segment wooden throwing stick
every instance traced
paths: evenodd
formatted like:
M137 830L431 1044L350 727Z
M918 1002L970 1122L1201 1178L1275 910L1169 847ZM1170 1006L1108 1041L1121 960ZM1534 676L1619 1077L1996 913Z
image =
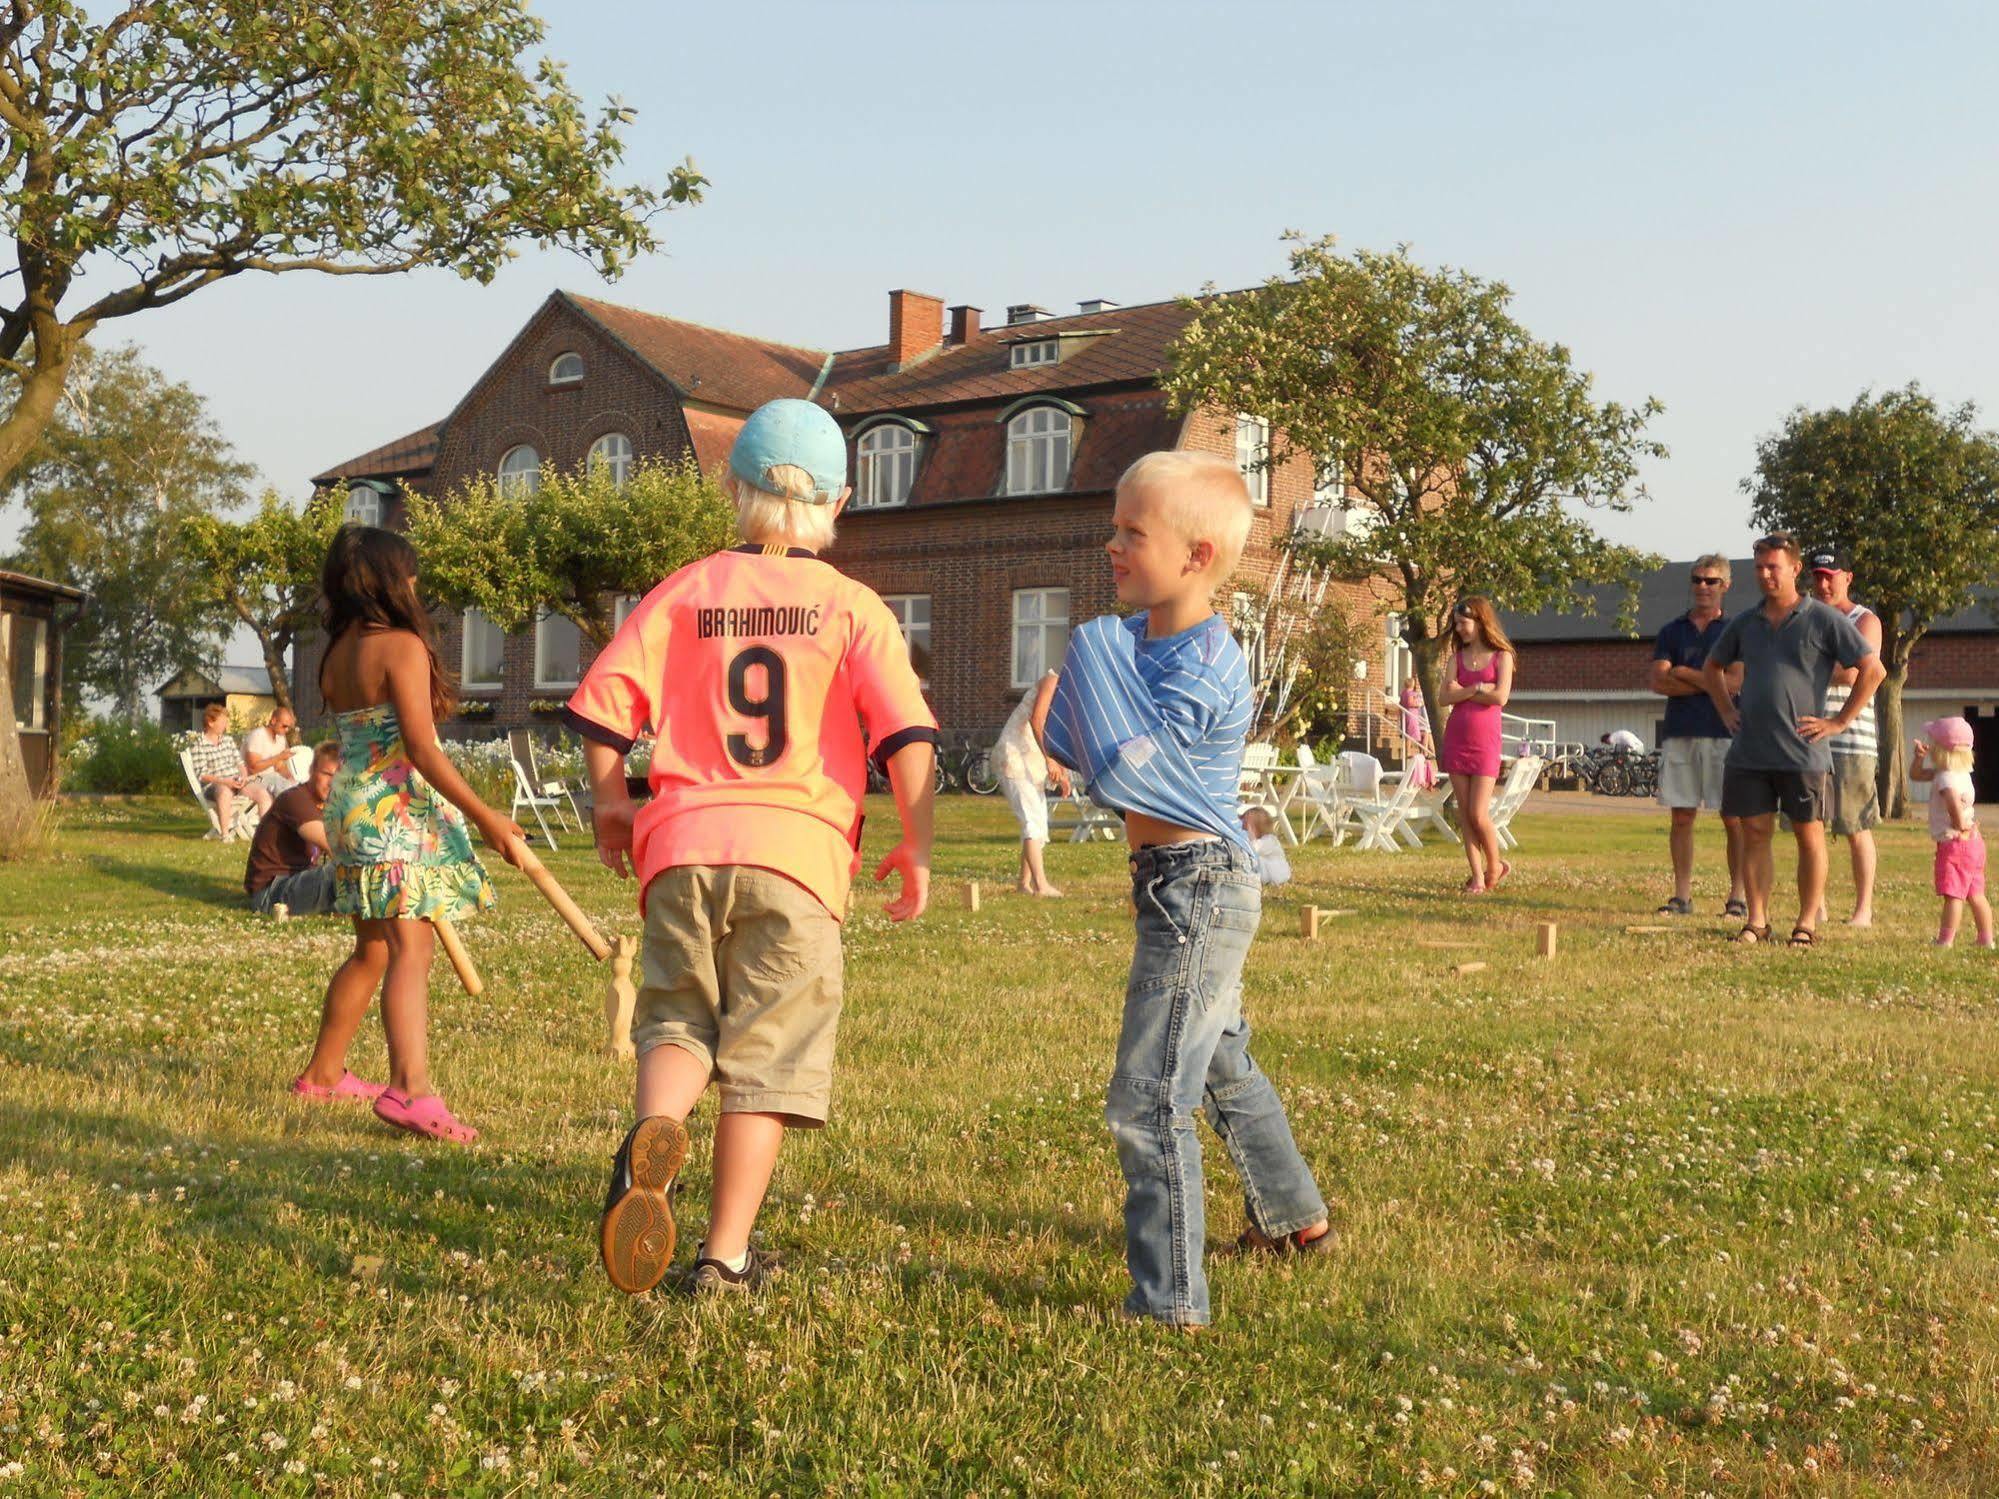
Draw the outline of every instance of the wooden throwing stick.
M562 918L596 960L603 961L611 955L611 945L582 911L524 841L514 839L514 852L520 867L540 893Z
M476 997L482 994L484 985L453 923L443 916L429 918L439 941L455 973L468 995Z

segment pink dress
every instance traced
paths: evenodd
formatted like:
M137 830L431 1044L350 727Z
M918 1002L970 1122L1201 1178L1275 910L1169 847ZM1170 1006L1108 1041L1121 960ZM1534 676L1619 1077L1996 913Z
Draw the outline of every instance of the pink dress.
M1502 710L1498 705L1460 702L1453 706L1446 720L1439 757L1440 769L1449 774L1497 778L1501 770ZM1499 653L1495 651L1483 669L1468 674L1461 653L1454 653L1456 683L1465 687L1497 683Z

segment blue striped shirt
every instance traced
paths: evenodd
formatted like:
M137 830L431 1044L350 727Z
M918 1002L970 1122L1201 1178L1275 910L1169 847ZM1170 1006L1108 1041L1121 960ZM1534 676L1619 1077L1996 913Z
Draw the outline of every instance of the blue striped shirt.
M1106 615L1073 631L1045 728L1046 745L1055 758L1084 775L1092 799L1114 811L1144 814L1179 826L1213 832L1246 848L1250 844L1236 814L1241 759L1251 714L1251 687L1245 658L1218 614L1178 633L1156 639L1146 638L1147 615L1143 613L1124 619Z

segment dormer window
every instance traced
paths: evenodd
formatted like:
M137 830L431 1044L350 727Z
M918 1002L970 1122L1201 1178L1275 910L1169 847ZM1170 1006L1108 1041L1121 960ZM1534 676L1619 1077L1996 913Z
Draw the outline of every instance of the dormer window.
M372 527L381 525L381 505L382 497L378 489L370 483L365 481L352 484L347 493L343 519L348 523Z
M857 444L856 484L853 504L857 510L906 505L912 488L918 453L917 433L900 421L884 421L863 433Z
M1058 407L1043 405L1024 409L1008 421L1005 493L1012 495L1045 493L1067 488L1072 454L1072 419L1069 412Z
M1055 338L1013 344L1010 349L1010 369L1056 363L1060 360L1059 340Z
M581 355L572 351L559 354L552 363L549 370L548 383L552 386L562 386L580 383L584 377L584 362Z

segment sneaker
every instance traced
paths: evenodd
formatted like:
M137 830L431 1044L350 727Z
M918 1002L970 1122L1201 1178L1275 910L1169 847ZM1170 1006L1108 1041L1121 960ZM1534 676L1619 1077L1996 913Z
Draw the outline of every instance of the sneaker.
M692 1275L692 1288L695 1295L746 1293L756 1291L782 1268L777 1254L749 1246L747 1264L740 1270L734 1270L721 1261L705 1256L705 1245L698 1251Z
M689 1145L683 1124L666 1116L650 1116L637 1121L614 1155L612 1176L600 1224L600 1251L607 1274L615 1288L629 1295L642 1294L657 1285L672 1263L677 1234L670 1200Z

